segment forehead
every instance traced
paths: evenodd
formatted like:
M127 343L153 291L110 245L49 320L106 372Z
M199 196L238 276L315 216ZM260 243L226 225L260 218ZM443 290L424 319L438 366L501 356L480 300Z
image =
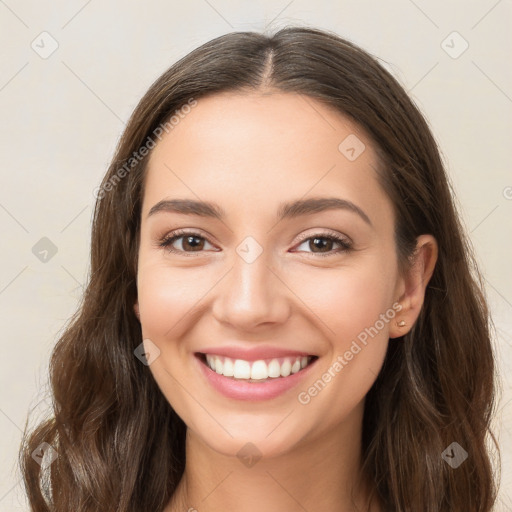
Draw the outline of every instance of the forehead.
M285 201L311 196L333 196L342 197L362 206L372 218L391 213L391 204L377 181L377 158L370 141L364 131L354 122L315 99L303 95L286 93L259 94L233 93L221 93L197 100L197 105L181 116L178 123L154 146L147 168L143 215L147 214L152 205L165 197L198 198L222 203L228 212L230 206L236 207L237 214L243 211L274 214L272 207Z

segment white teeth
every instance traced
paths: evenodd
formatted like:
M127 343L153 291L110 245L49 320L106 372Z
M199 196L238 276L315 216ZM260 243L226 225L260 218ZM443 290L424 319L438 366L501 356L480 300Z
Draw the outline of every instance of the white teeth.
M291 373L293 374L298 372L301 368L301 363L300 359L297 359L293 364L291 368Z
M223 371L223 375L227 377L233 377L234 375L234 365L232 360L228 358L225 358L224 363Z
M287 359L285 359L285 360L281 366L281 375L282 377L286 377L290 375L291 371L292 363Z
M249 362L244 360L236 359L234 365L233 376L238 379L249 379L251 374L251 367Z
M258 360L254 362L253 363L251 369L251 379L267 379L268 377L268 369L266 363L262 360Z
M272 359L268 366L268 376L274 378L280 377L280 366L279 362L275 359Z
M287 377L298 372L309 364L311 360L311 356L295 357L287 357L279 359L275 358L270 360L259 360L251 362L239 359L234 360L228 357L206 354L206 361L208 366L218 374L237 379L252 380L264 380L271 378Z

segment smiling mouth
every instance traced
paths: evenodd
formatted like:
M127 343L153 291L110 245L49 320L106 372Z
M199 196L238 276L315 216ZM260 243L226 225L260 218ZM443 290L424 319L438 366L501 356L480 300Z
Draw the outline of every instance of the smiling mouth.
M238 380L248 382L261 382L285 378L293 374L298 373L318 359L318 356L304 356L282 357L249 361L241 359L235 359L220 355L211 354L197 353L196 356L211 370L218 374L233 380Z

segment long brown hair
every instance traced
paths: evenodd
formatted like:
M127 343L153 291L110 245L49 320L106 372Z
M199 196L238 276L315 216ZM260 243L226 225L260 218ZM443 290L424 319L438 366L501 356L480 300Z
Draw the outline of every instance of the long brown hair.
M141 326L134 314L141 206L147 156L134 160L133 156L184 104L218 92L268 90L300 94L316 99L356 121L366 131L379 155L379 179L394 205L396 248L402 270L410 264L417 236L427 233L434 235L440 248L437 264L428 286L421 314L410 332L390 344L381 372L366 397L363 427L363 470L386 509L402 512L489 512L497 496L490 439L498 449L490 427L495 404L495 363L490 337L492 327L480 277L470 245L459 220L448 179L435 141L425 120L399 83L369 54L336 34L311 28L287 27L270 36L249 32L230 33L206 43L177 62L153 83L134 111L121 138L97 198L92 229L90 276L81 303L56 345L49 365L53 404L52 416L29 433L27 426L20 453L20 461L32 510L67 512L113 511L120 512L161 511L170 499L182 475L185 463L185 426L161 393L148 368L133 355L142 340ZM468 459L455 469L441 455L454 441L468 453ZM43 443L48 443L59 455L49 466L37 464L31 454Z

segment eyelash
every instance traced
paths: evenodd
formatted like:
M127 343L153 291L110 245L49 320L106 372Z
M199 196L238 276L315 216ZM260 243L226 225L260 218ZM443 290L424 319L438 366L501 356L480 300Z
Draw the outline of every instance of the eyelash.
M318 238L332 241L340 245L341 249L334 251L332 250L326 253L315 253L311 252L308 254L316 255L322 257L333 256L331 255L347 252L352 249L352 243L345 239L331 232L326 232L322 233L317 233L309 236L305 235L300 238L299 245L308 240ZM207 238L199 234L200 233L184 230L177 230L167 235L160 240L158 244L161 247L172 253L178 254L182 254L188 257L193 256L193 253L175 249L171 246L175 241L185 236L193 236L204 240L213 245ZM204 251L196 251L200 253Z

